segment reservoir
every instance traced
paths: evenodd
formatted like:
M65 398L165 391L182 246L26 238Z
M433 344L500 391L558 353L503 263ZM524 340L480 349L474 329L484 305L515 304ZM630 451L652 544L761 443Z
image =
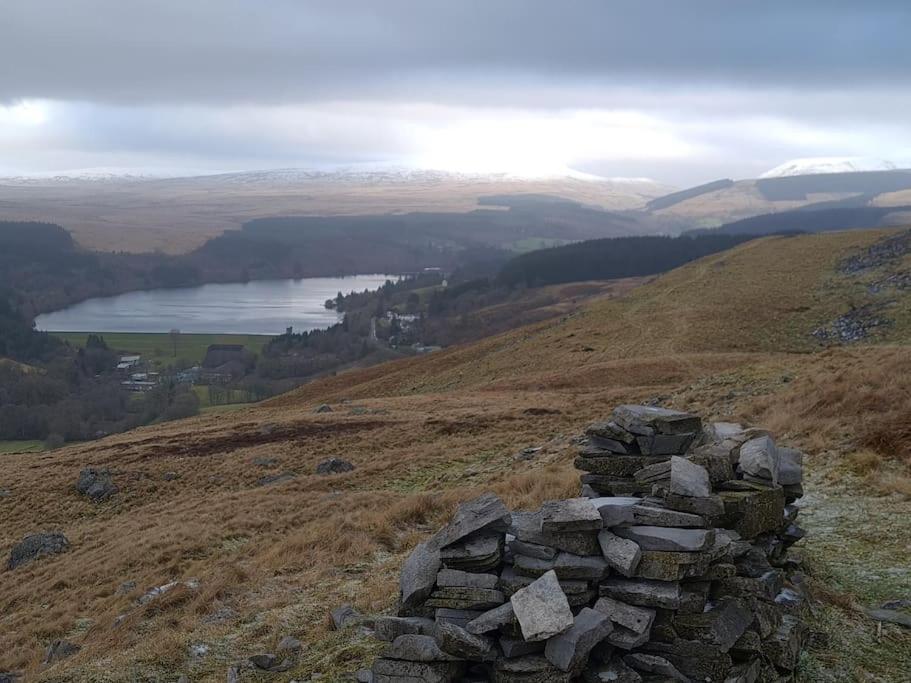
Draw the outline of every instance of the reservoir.
M247 283L209 284L190 288L138 291L115 296L90 299L61 310L36 317L36 329L53 332L130 332L159 333L177 329L184 333L281 335L289 325L297 332L328 327L341 321L342 315L325 308L325 301L341 293L377 289L387 280L397 280L398 276L378 275L257 281Z

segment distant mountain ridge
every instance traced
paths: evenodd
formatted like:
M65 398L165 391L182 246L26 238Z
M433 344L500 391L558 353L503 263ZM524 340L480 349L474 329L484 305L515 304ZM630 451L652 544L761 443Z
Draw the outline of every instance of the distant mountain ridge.
M813 157L794 159L786 162L760 175L761 179L768 178L789 177L803 175L864 172L873 171L886 171L897 170L899 166L890 161L868 157Z

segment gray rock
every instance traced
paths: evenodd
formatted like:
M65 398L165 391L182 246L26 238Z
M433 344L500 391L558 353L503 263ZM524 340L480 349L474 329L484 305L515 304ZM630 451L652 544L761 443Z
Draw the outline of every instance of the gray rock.
M359 669L355 674L355 678L358 683L373 683L373 674L372 670L366 669Z
M515 539L508 542L508 546L514 554L519 554L540 559L551 560L555 558L558 552L557 548Z
M580 455L575 459L574 464L577 469L611 479L624 479L633 477L638 471L653 465L659 465L668 461L670 456L626 455L613 455L606 457L592 457L588 455ZM589 481L584 483L593 483Z
M548 501L541 507L542 521L542 531L546 533L557 533L581 531L596 531L601 529L603 525L602 518L598 510L588 498L576 498L572 499Z
M424 603L426 607L435 608L447 608L477 610L487 610L505 603L506 597L501 591L493 589L466 587L447 587L435 589L428 600Z
M562 633L551 638L547 642L545 650L545 657L555 666L562 671L578 673L586 662L592 649L609 635L612 630L612 625L607 616L598 611L585 607L577 614L571 627Z
M442 608L439 608L434 611L435 619L437 624L446 623L451 623L460 626L464 628L469 622L483 614L483 612L478 610L469 610Z
M451 683L461 677L465 670L464 662L412 662L403 660L379 658L373 664L372 671L374 683Z
M655 621L656 613L654 609L633 606L607 597L602 597L594 604L594 609L605 614L613 625L613 630L606 639L609 644L624 650L630 650L646 643L650 639L652 625Z
M698 435L694 432L677 434L659 434L640 436L636 439L640 452L644 454L655 455L667 455L685 453Z
M669 490L672 494L691 497L708 497L711 493L710 479L707 469L682 457L672 456L670 461L671 465Z
M722 518L725 513L724 503L719 495L715 494L702 498L696 498L671 494L666 487L656 486L652 488L653 495L660 496L663 506L670 509L698 515L704 518L708 524L713 524Z
M598 539L604 559L611 568L628 577L633 575L641 558L641 549L635 541L617 536L607 529L603 529L598 535Z
M591 581L598 581L608 573L608 565L606 561L601 555L595 556L582 556L564 552L560 552L554 562L553 569L559 579L577 579Z
M661 434L677 434L697 433L702 431L702 422L699 416L679 411L651 406L633 405L620 405L612 412L612 418L615 423L627 431L638 435Z
M644 607L661 608L674 610L680 608L683 592L680 583L642 579L625 579L610 577L600 584L600 594L605 597L609 597L622 602Z
M675 681L680 681L684 683L690 683L690 679L679 671L673 664L663 657L642 653L635 653L624 656L624 662L631 667L637 670L660 675Z
M516 658L545 651L546 641L527 642L520 638L504 637L499 638L500 647L505 658Z
M253 464L260 467L272 467L278 464L279 461L275 458L257 457L252 460Z
M761 674L761 660L757 658L750 661L737 664L732 668L725 679L724 683L757 683Z
M374 637L379 640L392 643L398 636L407 634L422 635L433 635L435 624L433 619L418 617L407 617L379 616L374 619Z
M597 535L594 531L574 532L568 532L557 534L546 533L542 529L542 516L539 510L538 512L516 512L512 514L508 531L519 540L539 545L551 547L578 555L592 555L600 552L597 540Z
M473 500L461 504L450 522L428 541L428 546L433 549L440 549L455 543L475 532L490 527L490 531L505 532L510 522L510 513L501 500L495 494L487 493Z
M795 486L802 483L803 475L803 453L797 449L782 447L778 447L779 461L778 483L784 486Z
M45 651L44 664L52 664L75 654L81 650L81 646L75 644L63 639L59 639L52 642Z
M736 643L753 621L753 615L749 608L741 601L729 599L721 601L702 613L694 614L679 614L675 616L674 623L675 629L681 637L717 646L722 652L727 652Z
M540 577L545 573L554 569L556 561L556 558L549 560L521 555L514 555L513 560L514 569L518 573L533 577Z
M641 675L626 665L619 656L614 656L608 663L591 665L585 670L583 675L585 683L641 683L642 679Z
M807 634L807 628L798 618L792 615L784 615L778 628L769 638L765 639L763 646L763 652L776 667L789 671L796 669L802 647Z
M614 421L592 423L586 430L587 436L612 440L626 446L634 444L636 439L636 435L624 429Z
M326 413L333 412L333 408L329 405L324 403L325 404L321 404L314 409L314 413Z
M112 496L118 492L118 488L113 482L110 471L106 469L102 469L86 468L81 471L76 486L76 490L81 494L89 498L95 502L99 502Z
M876 621L896 624L907 628L911 628L911 615L896 610L884 609L869 609L865 611L869 617Z
M694 528L702 528L707 525L706 521L702 516L647 504L639 504L631 509L633 520L632 524L639 525L667 527Z
M560 586L556 574L551 570L531 584L513 594L510 599L525 641L534 641L545 640L564 631L572 626L573 616L567 599Z
M292 660L287 658L280 660L275 654L269 653L252 655L249 660L254 667L261 670L272 672L280 672L288 670L293 666Z
M257 486L264 486L284 483L295 479L295 475L289 471L281 474L267 475L259 478L256 482Z
M710 443L695 448L686 458L692 462L705 468L709 475L710 483L714 486L734 478L734 472L731 461L730 448L714 443Z
M697 529L671 528L651 526L631 526L614 528L616 535L635 541L643 551L649 550L658 551L675 551L698 552L712 546L715 540L715 533L713 529Z
M434 587L441 562L439 551L426 543L422 543L417 546L405 562L400 577L400 592L401 606L405 611L417 607L429 597Z
M772 486L777 486L780 466L780 456L773 440L768 436L759 436L744 443L740 448L738 463L741 471L746 474L758 478L770 481Z
M443 650L462 659L473 661L490 661L496 658L495 640L486 636L469 633L464 627L451 623L443 623L437 625L435 637Z
M339 474L353 471L355 468L353 464L344 460L336 458L330 458L319 463L315 469L316 474L321 475Z
M443 651L435 639L428 635L405 634L397 637L382 655L387 658L421 662L457 661L461 659Z
M69 549L70 545L66 537L61 533L41 533L25 536L23 540L12 548L8 562L7 568L11 570L42 557L63 553Z
M626 524L632 524L636 522L631 509L642 502L641 498L633 497L600 497L590 500L599 513L604 527L611 527Z
M571 679L571 674L561 671L554 666L543 656L533 654L519 657L498 659L495 665L493 680L497 683L568 683Z
M502 534L481 530L440 550L440 557L443 564L447 568L477 572L487 572L495 569L501 562L504 544L504 538Z
M282 652L299 652L302 648L303 644L300 640L291 636L285 636L278 642L277 651Z
M458 570L443 568L437 573L436 584L439 587L469 587L493 589L497 587L498 580L498 576L494 574L478 573L466 572Z
M364 621L364 617L350 605L346 604L331 610L330 614L333 624L336 630L342 630L351 626L359 624Z
M240 667L236 665L228 668L226 676L227 683L239 683L240 679Z
M502 605L486 612L466 624L465 629L472 634L479 635L490 632L507 625L516 623L516 617L511 602L507 602Z

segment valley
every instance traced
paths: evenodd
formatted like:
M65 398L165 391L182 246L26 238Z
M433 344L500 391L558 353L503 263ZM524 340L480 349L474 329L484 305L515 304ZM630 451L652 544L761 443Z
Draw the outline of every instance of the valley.
M889 246L904 233L876 230L762 238L699 259L613 297L592 299L566 314L430 354L325 377L254 407L157 425L51 453L5 455L2 549L40 528L61 530L71 542L70 551L15 570L16 584L0 595L0 663L45 680L127 680L131 677L220 680L228 666L257 652L271 651L285 634L305 640L307 648L286 675L299 680L318 672L332 680L367 664L380 646L369 638L328 627L327 610L346 602L367 614L392 609L400 564L414 545L449 517L456 503L492 489L512 508L525 509L579 492L572 438L618 403L648 401L722 419L763 425L806 451L808 539L801 543L814 599L810 628L825 634L813 640L801 660L800 681L897 681L911 659L911 638L902 627L870 621L862 609L909 595L911 559L901 525L909 513L910 457L906 440L910 401L903 379L911 369L907 290L891 284L871 291L870 282L896 282L908 266L907 252ZM888 321L847 345L836 339L823 342L812 333L862 305L880 302ZM72 489L85 467L108 468L120 492L101 504L91 503ZM63 636L83 649L51 668L41 668L42 644ZM314 473L318 463L331 456L353 462L353 471L329 476ZM137 605L146 590L176 580L180 587ZM527 447L541 448L528 458L517 457Z

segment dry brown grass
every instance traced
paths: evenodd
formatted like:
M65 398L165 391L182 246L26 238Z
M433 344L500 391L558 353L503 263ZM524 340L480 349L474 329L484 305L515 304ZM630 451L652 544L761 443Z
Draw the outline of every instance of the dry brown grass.
M567 320L539 324L469 346L325 379L261 406L157 426L50 453L5 455L3 483L13 494L0 500L0 553L27 533L60 528L73 543L70 552L0 575L0 669L24 669L34 680L169 680L188 672L193 680L222 680L226 666L255 652L271 650L282 635L292 634L308 642L307 652L289 676L300 679L317 670L332 676L367 662L376 646L353 635L328 631L325 613L345 601L367 612L390 609L402 560L411 547L445 521L460 501L493 489L516 509L578 492L571 437L618 403L656 397L707 416L760 423L807 450L822 572L831 572L831 591L878 600L902 589L901 576L888 573L910 552L901 538L909 504L895 496L873 499L870 492L907 490L907 456L900 436L886 438L891 426L906 434L909 398L902 380L911 368L911 349L904 346L868 346L815 353L771 353L784 330L806 330L794 306L815 305L813 283L824 280L824 270L841 251L871 238L866 234L790 240L787 250L820 271L791 275L790 285L805 288L785 301L773 301L783 270L749 268L778 254L768 239L660 279L620 301L599 302ZM121 492L110 502L93 506L73 489L81 467L110 467ZM39 665L43 646L61 636L83 645L79 655L46 670ZM134 602L150 587L197 578L199 589L179 588L140 608ZM317 462L334 455L354 462L355 471L326 478L312 474ZM884 577L873 584L839 554L846 542ZM856 617L831 603L834 628L855 628ZM257 487L260 476L293 471L293 481ZM521 448L545 446L531 462L513 458ZM196 660L187 653L193 644L206 644L210 652ZM711 294L714 275L728 288L725 296ZM733 293L754 307L732 319L739 309ZM313 414L314 405L331 402L333 413ZM740 290L731 290L738 268L746 271ZM261 456L279 461L273 468L253 465ZM138 586L125 594L117 589L130 579ZM774 294L751 291L769 285ZM871 641L865 657L878 652Z

